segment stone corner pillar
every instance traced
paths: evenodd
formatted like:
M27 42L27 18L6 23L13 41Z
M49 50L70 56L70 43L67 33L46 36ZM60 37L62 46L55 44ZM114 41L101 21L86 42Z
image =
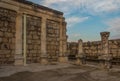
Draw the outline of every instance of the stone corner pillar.
M66 30L67 32L66 27L67 23L64 21L63 20L60 24L60 45L59 49L60 53L59 51L59 56L58 61L61 63L67 63L68 62L67 51L67 41Z
M46 48L46 17L42 17L42 21L41 32L41 50L40 63L43 64L48 64L48 58Z
M23 33L22 28L22 13L18 13L17 15L16 22L16 38L15 43L16 47L15 50L15 60L14 65L24 65L24 60L22 52L22 31Z
M100 33L101 37L101 43L102 47L101 56L101 60L103 60L104 61L102 67L107 68L105 69L109 69L111 66L111 55L109 53L109 42L108 37L109 39L110 32L102 32Z
M77 59L76 62L77 65L81 65L85 62L83 61L84 59L83 55L84 57L83 53L84 55L83 50L83 42L81 38L79 41L78 39L78 54L76 56Z

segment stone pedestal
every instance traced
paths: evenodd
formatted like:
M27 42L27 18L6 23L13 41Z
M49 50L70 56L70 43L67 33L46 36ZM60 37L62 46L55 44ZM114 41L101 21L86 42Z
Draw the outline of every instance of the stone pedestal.
M24 60L23 56L19 55L16 55L14 65L24 65L24 61L23 58Z
M68 61L68 57L66 56L59 56L58 61L61 63L67 63Z
M82 65L82 63L80 59L80 58L77 57L76 63L74 64L78 65Z
M47 56L41 56L41 58L40 63L44 65L48 64L48 60Z

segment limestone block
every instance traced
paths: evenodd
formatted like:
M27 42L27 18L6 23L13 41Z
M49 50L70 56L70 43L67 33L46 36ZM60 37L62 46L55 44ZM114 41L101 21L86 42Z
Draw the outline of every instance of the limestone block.
M27 43L30 44L33 42L31 40L27 40Z
M1 37L0 38L0 43L3 41Z
M30 53L33 54L37 53L37 51L35 50L30 50Z
M15 38L12 38L12 43L15 44Z
M33 47L32 45L28 45L28 49L30 50L34 48Z
M32 39L32 35L27 35L27 39Z
M48 64L48 62L47 58L41 58L41 59L40 63L46 65L44 64Z
M36 35L35 36L34 34L33 39L39 39L40 37Z
M67 63L68 62L68 58L66 57L59 57L59 62L62 63Z
M41 54L41 50L37 50L38 53Z
M0 32L0 37L4 36L3 35L3 32L1 30Z
M33 45L34 49L38 50L36 49L38 49L38 45Z
M10 54L12 52L9 50L4 50L3 49L2 54Z
M10 45L10 49L14 49L13 50L15 49L15 45L11 44Z

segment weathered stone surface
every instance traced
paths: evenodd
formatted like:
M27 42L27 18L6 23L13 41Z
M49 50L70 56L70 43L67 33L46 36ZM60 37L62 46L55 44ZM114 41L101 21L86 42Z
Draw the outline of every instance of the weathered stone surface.
M28 52L27 53L27 62L30 63L34 63L32 62L39 63L40 62L40 58L39 60L39 62L37 58L40 56L40 52L36 51L39 49L41 49L41 47L40 43L41 45L40 34L39 35L37 34L42 32L39 30L37 30L41 28L41 18L33 16L27 15L27 51L30 51Z
M56 61L58 60L58 56L60 55L65 56L66 52L66 45L67 41L66 36L66 25L65 20L62 13L58 11L56 11L52 9L46 8L46 7L41 10L41 8L37 7L39 9L33 10L31 10L31 5L25 5L28 3L23 4L22 2L18 2L17 0L10 1L12 0L8 0L8 2L6 4L3 0L1 7L0 8L0 47L1 52L4 52L4 50L9 51L10 51L9 55L7 52L7 55L8 56L0 54L0 58L2 58L3 61L0 59L0 63L13 63L15 59L15 65L19 64L18 65L23 63L23 59L25 63L27 58L27 63L40 63L40 61L41 59L41 62L45 62L44 56L45 57L47 58L50 55L51 59L53 59ZM14 59L18 54L22 56L23 57L25 52L24 45L26 45L26 50L27 52L26 57L20 59L16 58ZM28 43L24 44L24 41L25 39L23 39L26 34L26 39L27 42ZM26 15L26 23L27 24L25 24L23 16ZM26 25L26 33L24 33L24 26ZM13 5L14 2L18 4L17 5ZM40 58L44 57L43 58L43 59ZM49 59L45 60L47 61ZM7 6L4 6L5 5ZM18 6L19 5L21 6ZM25 7L27 8L24 8ZM63 47L65 48L62 48Z
M15 29L15 23L16 15L12 15L17 13L14 11L2 8L0 8L0 43L1 41L0 50L0 63L5 64L13 64L14 62L14 56L12 52L13 51L15 50L15 43L12 43L13 40L15 42L14 38L15 40L15 33L14 33L10 30Z
M56 39L58 39L60 34L59 29L55 29L55 28L59 28L59 23L51 20L47 20L47 53L49 58L50 56L49 60L56 60L56 62L58 58L57 55L58 57L59 47L59 40ZM59 33L56 33L57 32ZM56 43L57 43L57 44L56 45ZM55 57L55 58L54 59L54 57Z

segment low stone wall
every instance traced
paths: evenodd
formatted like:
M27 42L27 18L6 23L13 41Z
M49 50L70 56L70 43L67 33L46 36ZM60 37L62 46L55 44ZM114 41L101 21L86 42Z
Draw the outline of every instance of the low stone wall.
M83 42L83 53L87 55L86 56L90 57L90 58L94 57L92 58L96 57L96 58L100 55L102 54L102 45L101 41L93 41L91 42ZM120 56L120 39L112 39L114 40L109 40L109 54L110 54L114 57L112 58L116 57L114 58L119 58ZM76 45L73 45L72 41L70 44L69 42L68 49L69 55L73 55L76 56L78 52L78 45L77 47L78 43L76 42L77 43L73 43Z
M84 53L88 56L96 56L101 53L101 42L99 41L96 41L92 42L84 42L83 45L83 49Z
M109 53L113 55L113 57L120 57L120 39L116 39L118 40L109 40Z

